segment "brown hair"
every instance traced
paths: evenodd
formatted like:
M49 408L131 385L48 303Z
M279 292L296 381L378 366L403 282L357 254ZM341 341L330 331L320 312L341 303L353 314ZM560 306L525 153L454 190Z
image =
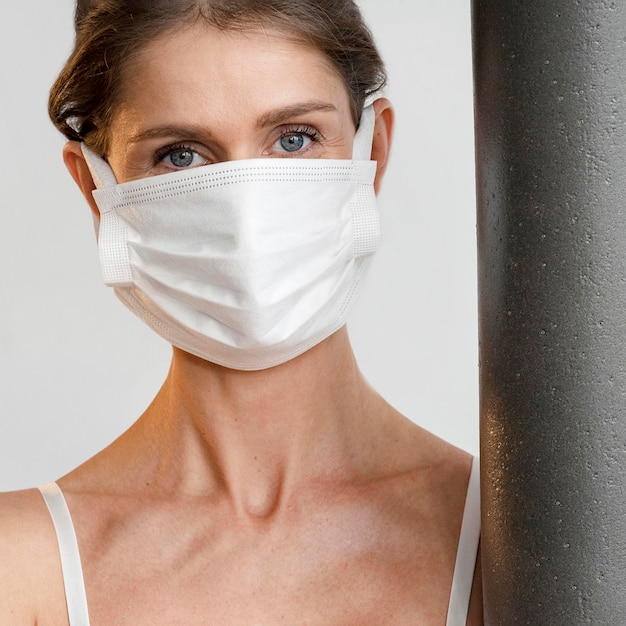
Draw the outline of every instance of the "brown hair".
M368 29L354 0L77 0L75 17L76 31L75 48L50 92L49 114L56 127L69 139L84 141L95 151L104 157L107 151L107 130L120 95L123 70L144 45L171 30L201 19L219 30L244 30L270 26L321 51L329 60L343 80L350 98L352 116L357 127L365 98L383 87L386 81L384 66Z

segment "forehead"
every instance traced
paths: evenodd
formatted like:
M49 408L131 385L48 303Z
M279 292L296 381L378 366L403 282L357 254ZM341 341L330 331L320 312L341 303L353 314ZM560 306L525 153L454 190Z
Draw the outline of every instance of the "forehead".
M205 24L196 25L172 31L146 45L127 67L123 76L119 107L126 110L155 115L185 115L194 110L216 115L257 112L288 105L293 101L318 100L331 100L349 107L349 98L341 77L324 54L315 48L275 30L219 31Z

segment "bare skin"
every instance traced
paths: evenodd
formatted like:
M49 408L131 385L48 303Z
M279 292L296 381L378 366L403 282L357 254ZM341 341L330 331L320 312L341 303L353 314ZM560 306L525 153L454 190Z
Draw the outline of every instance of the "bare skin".
M444 624L471 460L470 456L424 431L399 414L369 387L357 368L345 328L302 355L282 365L253 373L222 368L174 348L170 373L155 400L136 424L105 450L60 481L78 534L92 626L202 624L237 625L386 625ZM149 44L136 61L132 80L126 80L123 101L113 120L108 159L120 182L174 170L183 152L194 155L190 165L255 157L350 158L355 130L344 85L319 52L272 33L218 33L199 25ZM58 553L52 524L38 491L28 491L0 495L0 623L9 625L64 626L68 623ZM377 119L372 158L378 161L377 189L387 164L393 117L387 100L376 102ZM91 194L94 185L77 144L68 144L64 154L69 169L96 213ZM481 599L477 573L468 624L481 624ZM303 135L302 149L295 154L283 150L282 135Z

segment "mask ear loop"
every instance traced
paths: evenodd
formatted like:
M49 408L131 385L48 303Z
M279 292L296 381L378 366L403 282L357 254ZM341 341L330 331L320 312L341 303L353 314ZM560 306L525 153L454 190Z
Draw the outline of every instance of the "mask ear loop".
M353 146L352 160L371 160L371 155L375 124L375 113L373 103L382 96L378 93L366 97L359 127L355 135Z
M111 168L106 161L97 155L87 147L85 143L81 143L81 149L97 189L100 189L117 185L117 180Z
M111 168L106 162L87 147L85 143L81 143L81 150L93 179L97 189L115 186L117 182L116 178ZM97 241L99 239L100 228L101 222L101 215L92 213L93 223Z

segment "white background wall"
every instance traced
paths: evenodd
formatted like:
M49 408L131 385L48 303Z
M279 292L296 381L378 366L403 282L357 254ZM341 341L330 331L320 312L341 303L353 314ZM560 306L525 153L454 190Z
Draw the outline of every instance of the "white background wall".
M101 281L90 213L62 164L60 153L63 142L46 118L47 91L71 49L73 0L5 3L0 22L0 332L0 491L30 486L61 476L110 442L143 411L160 386L169 365L169 347L123 307ZM357 356L368 379L389 401L417 423L475 454L478 450L475 246L469 1L361 0L361 5L378 42L390 73L389 95L396 107L397 125L393 156L380 200L384 239L366 290L349 324Z

